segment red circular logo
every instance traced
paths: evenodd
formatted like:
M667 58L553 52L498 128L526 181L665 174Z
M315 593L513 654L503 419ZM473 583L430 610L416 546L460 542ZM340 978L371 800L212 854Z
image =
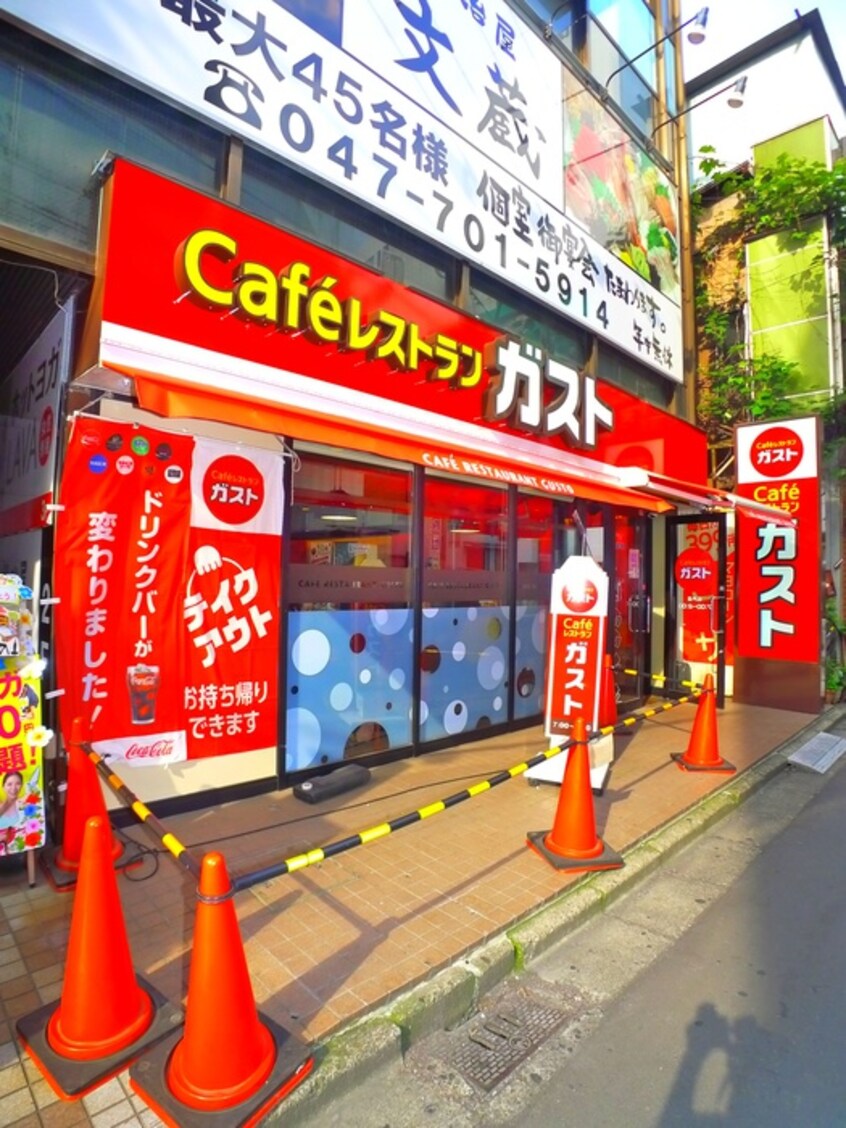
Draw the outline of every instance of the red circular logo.
M263 476L256 466L246 458L236 455L225 455L215 460L206 470L203 481L203 498L211 514L223 523L231 525L242 525L256 516L264 501L265 488Z
M598 592L596 586L589 578L574 586L565 586L562 592L562 602L567 609L575 613L582 614L592 609L598 601Z
M676 559L674 572L676 581L686 594L707 595L716 594L717 584L717 565L713 558L704 549L691 547L682 551Z
M753 441L750 451L750 458L753 468L763 476L774 478L788 478L794 473L803 456L803 444L798 434L787 426L773 426L765 430Z
M54 415L52 407L47 406L44 410L41 416L39 428L38 445L38 456L39 464L43 466L47 463L50 453L54 431Z

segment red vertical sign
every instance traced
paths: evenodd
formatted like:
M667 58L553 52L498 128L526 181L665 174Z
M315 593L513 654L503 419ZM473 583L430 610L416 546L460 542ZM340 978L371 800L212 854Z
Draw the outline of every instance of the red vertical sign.
M57 524L55 587L62 611L57 650L59 684L64 690L60 719L66 740L74 717L80 717L99 752L143 765L270 746L276 743L279 579L282 496L280 457L259 450L236 454L230 445L82 415L74 420L61 485L62 514Z
M204 757L245 748L267 747L277 743L278 610L280 599L280 538L282 523L282 482L279 456L258 450L236 452L216 441L196 439L191 478L192 503L189 559L183 606L188 639L184 686L184 702L191 757Z
M550 642L548 656L545 719L545 733L549 739L562 738L569 734L576 716L582 716L589 729L597 730L602 667L604 658L608 601L608 577L591 557L572 556L553 574L550 613Z
M737 491L741 496L784 511L796 522L792 525L739 513L738 566L737 648L739 656L816 664L820 661L821 579L821 547L820 492L818 475L819 423L816 416L774 423L742 426L736 430Z

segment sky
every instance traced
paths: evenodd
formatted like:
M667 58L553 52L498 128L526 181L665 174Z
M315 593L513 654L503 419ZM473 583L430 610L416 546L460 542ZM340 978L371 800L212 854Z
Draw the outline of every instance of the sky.
M681 0L682 21L692 18L707 3L709 10L707 37L704 43L694 47L684 41L684 74L686 79L690 79L734 54L795 18L797 9L803 15L815 9L819 11L843 77L846 82L846 0L819 0L798 4L792 0Z

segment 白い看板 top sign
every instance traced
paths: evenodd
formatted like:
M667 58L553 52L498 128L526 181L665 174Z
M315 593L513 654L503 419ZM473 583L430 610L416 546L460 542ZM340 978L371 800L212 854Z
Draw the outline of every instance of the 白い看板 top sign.
M344 191L529 294L673 380L682 380L681 308L579 226L565 210L562 144L562 65L543 39L508 6L435 0L388 4L369 0L347 0L341 5L274 0L121 0L119 7L105 0L0 0L1 12L147 89Z

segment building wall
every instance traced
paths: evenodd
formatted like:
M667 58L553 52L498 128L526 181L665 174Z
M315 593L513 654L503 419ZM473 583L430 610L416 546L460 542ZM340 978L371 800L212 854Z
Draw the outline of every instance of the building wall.
M717 96L693 109L689 116L691 133L690 152L692 183L702 182L697 156L703 146L713 146L714 156L730 169L738 167L751 158L754 146L764 139L771 138L815 120L827 118L830 124L830 134L835 140L846 133L846 114L837 88L823 62L814 37L808 32L796 41L788 43L760 58L739 62L736 71L721 74L720 79L697 93L695 102L704 101L711 93L742 75L748 78L743 106L735 111L726 107L725 95Z
M539 18L524 27L515 9L485 14L482 6L433 5L449 20L465 20L467 37L484 32L506 57L514 26L538 60L538 71L556 76L540 91L545 138L529 119L521 143L521 90L490 75L495 90L466 90L468 108L489 96L489 134L478 128L478 148L467 141L470 114L464 118L453 153L463 179L448 210L386 205L380 194L360 188L359 173L338 149L321 163L295 129L319 118L292 74L282 89L301 95L300 104L284 103L276 118L285 145L267 131L267 101L250 92L210 113L186 78L190 55L203 78L203 61L229 46L171 8L144 9L163 34L134 35L129 55L110 56L95 47L101 30L87 4L77 9L11 0L0 7L12 20L0 45L0 110L5 148L0 173L0 242L10 230L38 258L59 244L82 265L89 261L97 239L99 192L115 153L206 193L218 193L250 213L369 267L380 275L532 342L560 360L634 392L642 401L666 408L683 379L680 319L678 211L672 166L649 145L651 123L668 108L667 94L653 91L663 69L640 64L637 97L619 77L608 101L598 87L612 69L635 75L596 21L577 60ZM470 600L485 610L465 626L480 659L497 631L508 634L509 664L485 699L420 719L420 740L431 743L485 723L530 720L540 708L538 669L506 686L518 650L542 652L543 629L535 625L545 592L529 590L529 571L548 577L553 557L519 529L507 598ZM173 768L156 783L163 798L273 775L276 750L265 748L214 765L196 763ZM359 126L363 80L346 74L334 87L334 112ZM530 171L539 138L556 160L543 189L552 200L553 230L541 229L548 200L535 189ZM439 85L409 69L417 106L437 129ZM411 200L435 178L422 149L412 149L410 129L402 159L422 161L405 194ZM331 60L340 29L335 25L302 34ZM422 620L422 649L449 649L447 634L435 636L435 616ZM133 402L100 403L99 412L150 422ZM447 217L456 203L469 210L454 234L445 234L433 216ZM307 769L328 761L319 748L314 755L290 756L289 770ZM618 90L641 111L649 99L648 117L631 120L615 102ZM371 70L372 114L378 119L382 76ZM523 583L521 625L508 625L518 583ZM642 0L630 1L648 38L652 20ZM629 418L619 438L628 449L638 434ZM530 194L536 228L526 226L523 191ZM584 513L601 540L602 512ZM249 108L263 116L261 137L252 129ZM608 313L615 309L622 329L607 332ZM31 25L59 45L52 47L28 33ZM313 102L322 104L328 93L312 82ZM222 428L232 442L247 441L246 434ZM294 616L323 613L320 607L296 608ZM387 130L379 135L386 150L397 140ZM266 3L268 18L291 19ZM87 406L78 386L72 392L76 406ZM364 54L373 47L360 34L356 41ZM513 487L501 517L517 502ZM526 92L536 77L531 67L525 74ZM366 0L356 0L346 10L368 8ZM466 177L485 171L477 186ZM480 556L476 573L489 572ZM338 758L337 739L328 758Z

